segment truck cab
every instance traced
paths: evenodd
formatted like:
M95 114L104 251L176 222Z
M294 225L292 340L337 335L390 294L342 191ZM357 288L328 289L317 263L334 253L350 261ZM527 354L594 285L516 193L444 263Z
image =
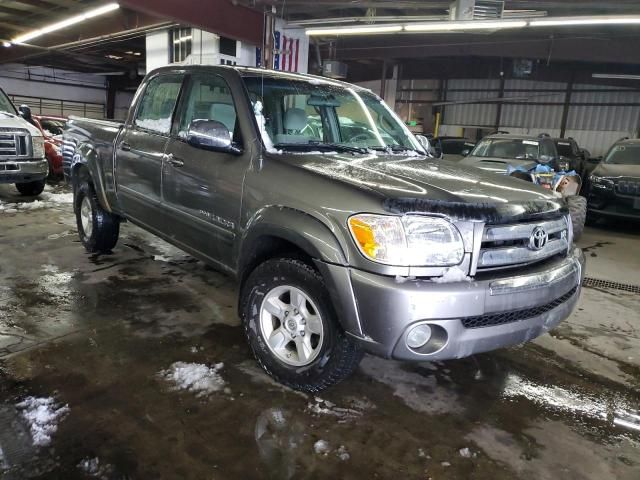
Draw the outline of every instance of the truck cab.
M29 107L22 106L19 113L4 91L0 88L0 183L14 183L20 194L31 196L38 195L43 191L49 170L45 155L44 139L40 130L30 122L31 114Z

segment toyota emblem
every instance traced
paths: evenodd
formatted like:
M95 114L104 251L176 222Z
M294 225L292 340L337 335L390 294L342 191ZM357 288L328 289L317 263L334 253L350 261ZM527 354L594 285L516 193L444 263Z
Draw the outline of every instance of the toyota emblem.
M535 227L530 237L529 246L530 250L540 250L545 247L548 241L548 234L543 228L538 226L539 227Z

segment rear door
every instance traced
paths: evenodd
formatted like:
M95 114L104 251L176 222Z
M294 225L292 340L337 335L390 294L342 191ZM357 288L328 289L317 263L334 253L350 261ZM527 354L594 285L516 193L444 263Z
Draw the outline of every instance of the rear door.
M115 173L119 199L126 213L131 219L148 227L159 229L163 224L161 205L161 179L163 158L169 138L173 118L184 78L181 73L160 73L148 81L134 114L117 140L116 149L116 166Z
M210 73L193 73L186 84L173 136L167 148L163 168L163 188L164 207L175 226L175 238L185 245L214 261L224 268L231 265L232 250L240 215L243 181L251 160L250 145L242 139L250 137L248 107L245 103L241 103L244 114L239 116L238 98L244 93L239 84L225 77L236 74L221 70L219 75L212 69ZM239 154L212 151L192 146L186 140L190 123L195 120L215 120L222 123L229 131L236 147L243 151ZM235 85L235 92L230 85Z

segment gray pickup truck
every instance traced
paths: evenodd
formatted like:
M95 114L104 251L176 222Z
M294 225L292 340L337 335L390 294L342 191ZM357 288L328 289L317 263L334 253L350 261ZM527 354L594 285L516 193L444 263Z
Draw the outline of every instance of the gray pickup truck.
M571 223L565 202L537 186L425 156L420 144L382 100L368 90L324 78L251 68L191 66L159 69L148 74L135 97L125 123L72 118L64 135L65 174L73 186L79 238L89 252L108 251L116 245L120 222L126 219L238 279L241 286L238 308L251 349L263 369L283 384L305 391L319 391L343 379L355 369L364 351L389 358L414 361L453 359L529 341L557 325L570 314L579 298L585 257L573 244Z
M49 170L48 163L45 157L44 139L40 130L30 123L31 113L28 107L22 106L19 115L13 104L6 94L0 88L0 183L14 183L18 191L23 195L38 195L43 191Z

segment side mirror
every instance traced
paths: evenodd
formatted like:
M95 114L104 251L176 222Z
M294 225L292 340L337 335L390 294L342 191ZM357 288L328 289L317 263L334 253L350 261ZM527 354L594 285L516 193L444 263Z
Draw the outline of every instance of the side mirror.
M464 157L468 156L470 154L471 150L469 149L464 149L461 151L461 155Z
M18 109L20 116L25 120L31 123L32 121L32 113L30 107L24 104L18 108Z
M427 155L432 156L430 157L440 158L435 150L432 146L428 137L424 135L418 134L414 135L418 141L423 148Z
M186 139L187 143L194 147L207 150L236 154L241 154L241 149L233 145L232 139L229 131L223 123L213 120L208 120L196 119L190 123Z

